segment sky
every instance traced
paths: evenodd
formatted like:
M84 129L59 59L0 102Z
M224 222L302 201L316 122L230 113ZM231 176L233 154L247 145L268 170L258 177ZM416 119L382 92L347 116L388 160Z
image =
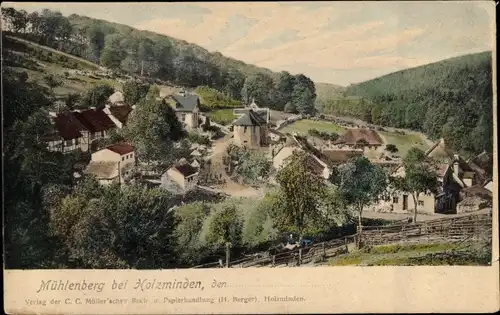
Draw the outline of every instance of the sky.
M29 12L46 8L59 11L65 15L78 14L128 25L140 29L147 30L184 40L248 63L278 71L286 70L293 74L303 73L314 81L337 84L345 86L399 70L461 55L495 49L494 1L435 2L416 1L376 2L346 1L342 2L225 2L143 3L6 3L2 6L12 6Z

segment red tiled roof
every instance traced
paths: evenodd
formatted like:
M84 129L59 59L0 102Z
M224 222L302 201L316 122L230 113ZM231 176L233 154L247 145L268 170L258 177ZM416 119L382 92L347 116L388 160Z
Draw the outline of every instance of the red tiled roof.
M345 134L338 139L333 143L337 144L341 144L356 145L359 141L363 139L370 145L382 145L383 143L382 139L376 131L371 129L348 129Z
M134 147L128 144L124 143L117 143L119 144L114 144L107 147L105 148L121 155L124 155L130 153L134 151Z
M85 130L85 128L75 116L73 113L67 112L69 113L59 113L54 119L54 123L55 127L58 132L59 136L60 136L65 140L70 140L82 137L81 130Z
M81 112L74 112L75 117L79 120L84 127L91 132L96 132L105 131L111 129L115 127L115 125L111 119L105 114L103 110L98 110L91 109Z
M125 124L131 111L132 111L132 107L125 105L121 106L113 106L109 108L110 113L123 124Z

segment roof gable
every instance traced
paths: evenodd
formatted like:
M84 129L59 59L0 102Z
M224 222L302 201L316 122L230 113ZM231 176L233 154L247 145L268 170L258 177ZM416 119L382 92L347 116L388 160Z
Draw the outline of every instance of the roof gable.
M263 117L252 110L248 110L247 112L243 114L233 122L233 125L238 126L262 126L267 124L266 120L262 118Z
M363 151L361 150L343 150L327 149L322 151L323 155L327 161L331 164L335 164L344 163L351 159L352 158L363 155Z
M70 112L62 113L57 115L54 119L54 125L59 135L65 140L70 140L82 137L81 131L86 129L84 125L80 122L74 114Z
M338 144L356 145L360 140L364 140L370 145L382 145L383 143L382 139L376 131L371 129L361 128L363 129L349 129L338 139L333 143Z
M109 108L110 114L123 124L125 124L127 120L129 115L132 111L132 107L125 105L121 106L113 106Z
M105 148L111 151L121 155L125 155L134 151L133 145L132 147L131 145L124 143L117 143L119 144L114 144L107 147Z
M91 132L95 132L106 131L115 127L115 125L113 122L103 110L98 110L91 109L81 112L74 112L75 116L86 129Z
M198 108L199 104L199 98L197 95L191 94L185 94L183 95L179 94L175 94L177 95L172 95L169 97L175 101L177 105L175 109L177 111L188 111L190 112Z
M183 164L177 164L172 167L172 169L173 169L181 174L185 177L188 177L197 173L199 171L194 167L189 164L185 163Z

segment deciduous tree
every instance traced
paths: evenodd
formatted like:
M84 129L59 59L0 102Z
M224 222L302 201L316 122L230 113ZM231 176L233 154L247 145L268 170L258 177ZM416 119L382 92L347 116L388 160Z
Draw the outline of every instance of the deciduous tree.
M431 158L427 157L423 151L417 148L411 148L403 160L404 176L391 178L392 186L397 190L411 194L414 202L413 217L413 223L415 223L417 219L418 207L418 199L421 194L431 192L435 193L438 187L438 182L436 168Z
M385 172L380 166L372 164L366 157L357 157L350 160L345 164L339 166L337 176L333 179L334 183L338 185L339 189L339 193L345 201L347 205L351 206L358 216L358 225L361 229L362 223L362 214L365 207L377 201L387 187L387 180Z

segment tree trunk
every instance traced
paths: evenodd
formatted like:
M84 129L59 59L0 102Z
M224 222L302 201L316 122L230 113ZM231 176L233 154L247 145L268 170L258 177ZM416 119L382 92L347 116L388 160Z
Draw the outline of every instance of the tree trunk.
M361 206L359 207L358 224L358 229L357 244L356 244L358 248L361 248L362 244L362 213L363 207Z
M412 193L412 195L414 203L413 218L412 223L415 224L416 224L417 216L418 198L418 194Z

